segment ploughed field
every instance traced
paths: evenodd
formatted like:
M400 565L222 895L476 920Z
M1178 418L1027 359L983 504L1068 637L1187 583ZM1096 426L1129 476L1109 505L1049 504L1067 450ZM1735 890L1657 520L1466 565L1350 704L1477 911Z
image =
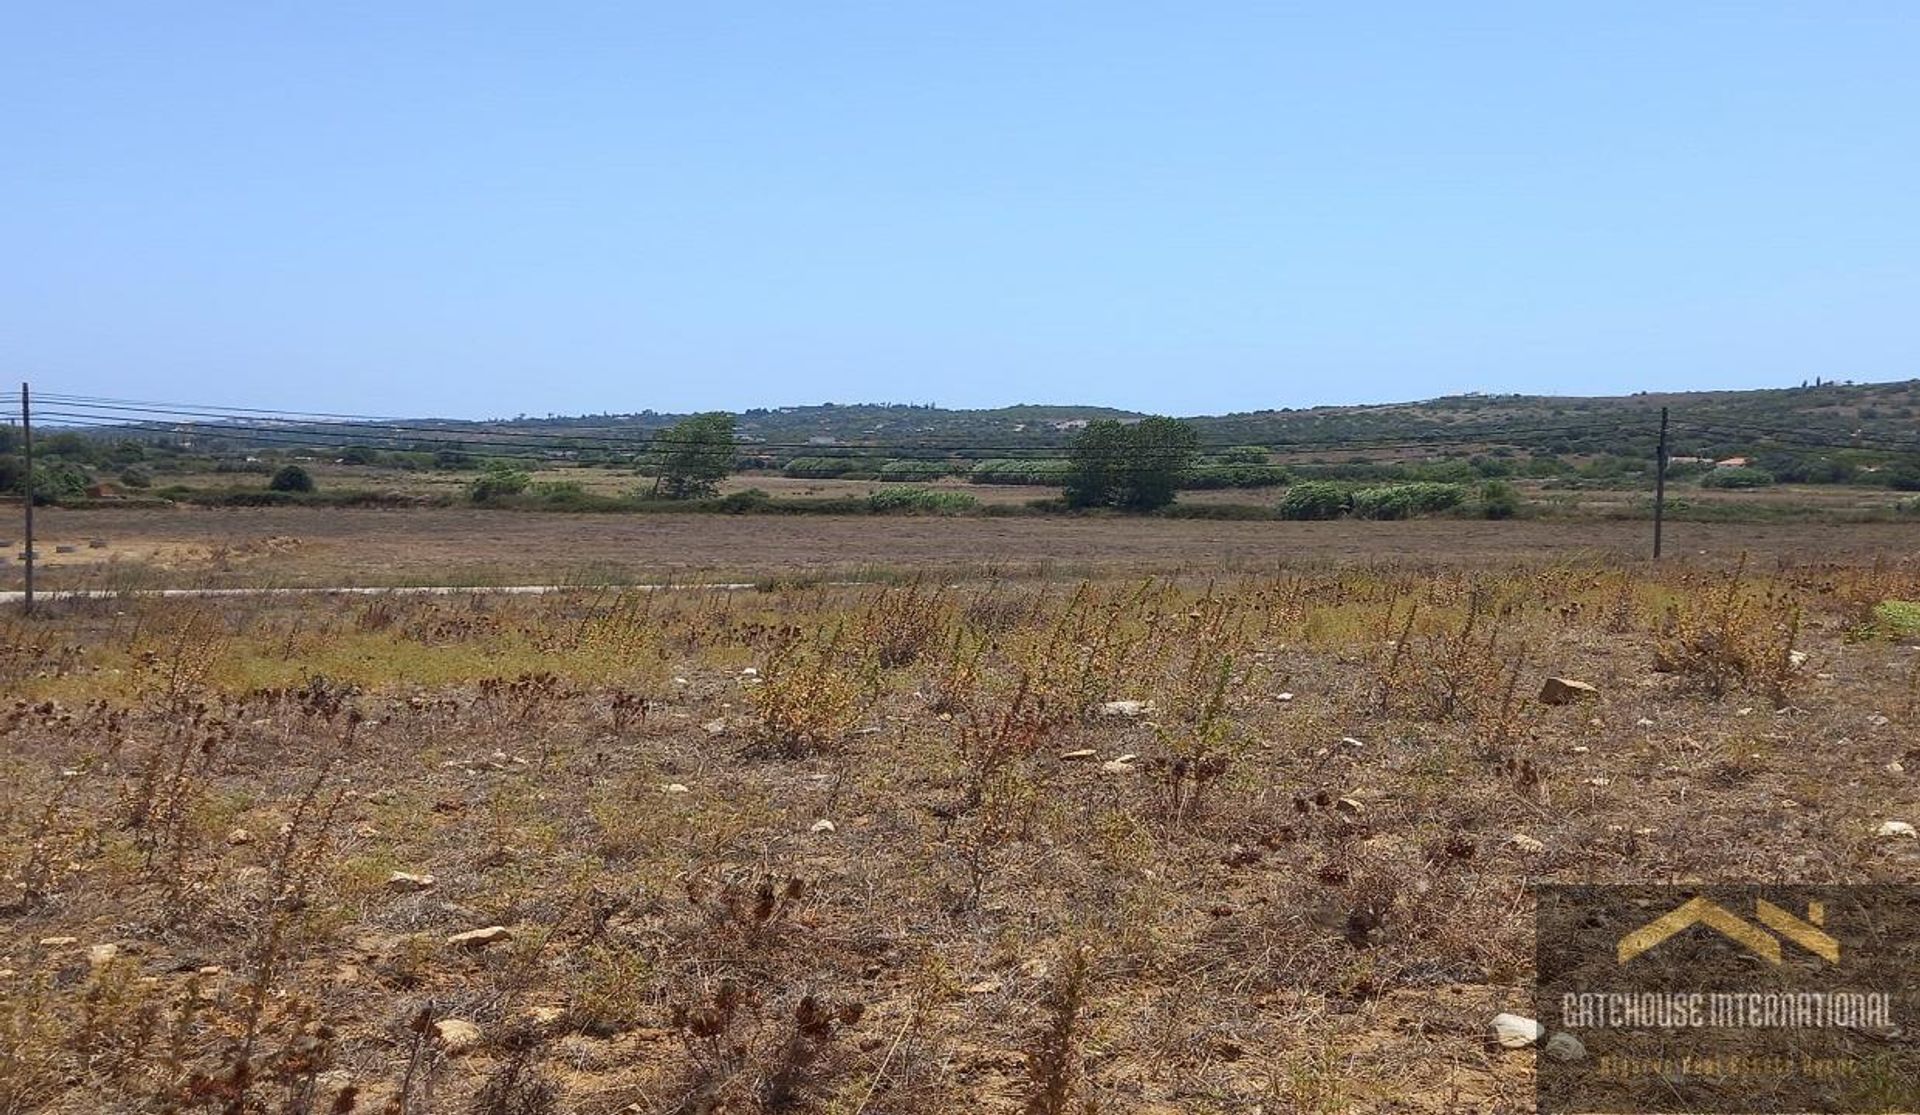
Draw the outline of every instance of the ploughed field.
M1878 834L1888 820L1920 821L1920 656L1875 617L1880 602L1920 598L1920 568L1871 556L1881 540L1858 527L1743 565L1734 527L1676 529L1677 550L1716 549L1713 564L1510 556L1628 545L1625 526L1339 525L589 519L489 514L496 574L524 572L506 550L611 525L635 569L694 553L691 531L738 532L740 570L861 562L974 569L991 560L1089 562L1092 579L909 579L881 586L793 584L764 591L580 592L546 597L114 599L52 605L37 619L3 621L0 774L0 1111L817 1112L1080 1111L1530 1111L1535 1053L1489 1040L1495 1013L1531 1013L1531 882L1920 881L1920 844ZM437 520L340 511L290 526L269 512L210 515L222 533L312 537L400 561L378 524ZM455 552L454 534L408 525L409 576ZM1347 545L1364 537L1447 562L1345 564ZM1540 699L1550 676L1590 683L1558 704Z

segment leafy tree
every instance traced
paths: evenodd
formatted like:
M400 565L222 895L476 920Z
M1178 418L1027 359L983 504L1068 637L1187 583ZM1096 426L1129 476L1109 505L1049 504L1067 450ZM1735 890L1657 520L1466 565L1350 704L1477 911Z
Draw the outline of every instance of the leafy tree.
M1908 463L1894 467L1888 474L1887 481L1889 487L1898 491L1920 491L1920 465Z
M1112 419L1092 422L1075 438L1069 449L1069 469L1064 497L1070 507L1112 506L1131 511L1148 511L1171 505L1198 447L1198 437L1190 425L1171 418L1153 417L1129 425Z
M309 493L315 490L315 483L306 469L297 464L287 464L278 469L270 478L268 486L269 490L280 492Z
M531 477L526 471L514 468L504 462L491 462L480 477L473 481L469 487L469 496L475 503L489 503L505 497L518 495L526 491L531 482Z
M1466 498L1463 485L1428 481L1418 481L1356 490L1352 495L1351 510L1356 518L1384 520L1406 519L1445 510L1460 504Z
M1479 493L1479 510L1482 517L1489 519L1510 519L1518 514L1522 505L1521 493L1511 484L1502 480L1490 480L1481 486Z
M1328 520L1338 518L1345 508L1346 498L1339 485L1324 481L1311 481L1294 484L1288 488L1279 505L1279 513L1284 520Z
M48 462L36 460L33 467L32 489L35 504L40 505L85 497L90 481L88 473L73 462L57 460Z
M655 436L651 464L655 476L654 495L674 499L702 498L714 495L720 482L732 472L737 447L734 416L723 411L693 416L667 429Z

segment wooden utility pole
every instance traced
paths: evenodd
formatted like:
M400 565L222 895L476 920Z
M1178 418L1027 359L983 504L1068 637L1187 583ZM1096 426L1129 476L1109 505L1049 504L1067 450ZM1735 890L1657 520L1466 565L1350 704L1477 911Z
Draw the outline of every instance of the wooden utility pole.
M21 399L24 471L22 483L24 514L24 578L23 613L31 615L34 605L34 570L36 558L34 532L34 475L29 386L25 381L21 386Z
M1665 478L1668 466L1668 408L1662 407L1661 412L1659 437L1656 458L1656 486L1654 512L1653 557L1657 560L1662 556L1665 491Z

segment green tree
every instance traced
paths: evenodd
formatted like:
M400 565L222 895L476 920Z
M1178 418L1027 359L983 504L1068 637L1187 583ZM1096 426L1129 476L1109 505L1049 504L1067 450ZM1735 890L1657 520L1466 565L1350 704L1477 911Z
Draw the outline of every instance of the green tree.
M280 492L309 493L315 490L315 484L309 472L298 464L287 464L278 469L270 478L268 486L270 490Z
M723 411L691 417L663 431L654 438L650 464L655 476L654 494L671 499L702 498L715 494L721 481L732 473L737 447L734 416Z
M1116 505L1130 511L1151 511L1172 504L1198 448L1198 435L1189 424L1170 418L1152 416L1128 427L1132 451L1125 463L1126 468Z
M1288 488L1279 504L1279 513L1284 520L1331 520L1339 517L1345 508L1346 495L1338 485L1324 481L1312 481L1293 484Z
M1198 448L1198 436L1188 424L1169 418L1155 417L1128 424L1112 420L1092 421L1069 446L1069 466L1065 490L1066 502L1073 507L1111 506L1131 511L1149 511L1171 505Z
M526 471L515 468L503 461L492 461L478 478L469 485L468 493L471 500L477 503L488 503L525 492L531 483L531 477Z
M1068 468L1064 495L1069 507L1082 508L1113 505L1124 471L1125 463L1131 452L1130 428L1116 420L1091 421L1073 440L1068 451Z

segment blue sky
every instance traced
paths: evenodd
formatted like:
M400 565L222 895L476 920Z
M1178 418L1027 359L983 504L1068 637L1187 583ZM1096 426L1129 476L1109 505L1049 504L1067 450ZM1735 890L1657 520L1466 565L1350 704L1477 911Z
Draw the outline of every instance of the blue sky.
M1405 399L1471 390L1582 393L1791 384L1816 375L1867 380L1920 376L1920 7L1910 3L1319 4L499 4L386 1L297 5L104 3L14 5L0 51L0 361L45 389L141 398L390 414L492 415L723 408L833 401L1086 402L1179 413Z

